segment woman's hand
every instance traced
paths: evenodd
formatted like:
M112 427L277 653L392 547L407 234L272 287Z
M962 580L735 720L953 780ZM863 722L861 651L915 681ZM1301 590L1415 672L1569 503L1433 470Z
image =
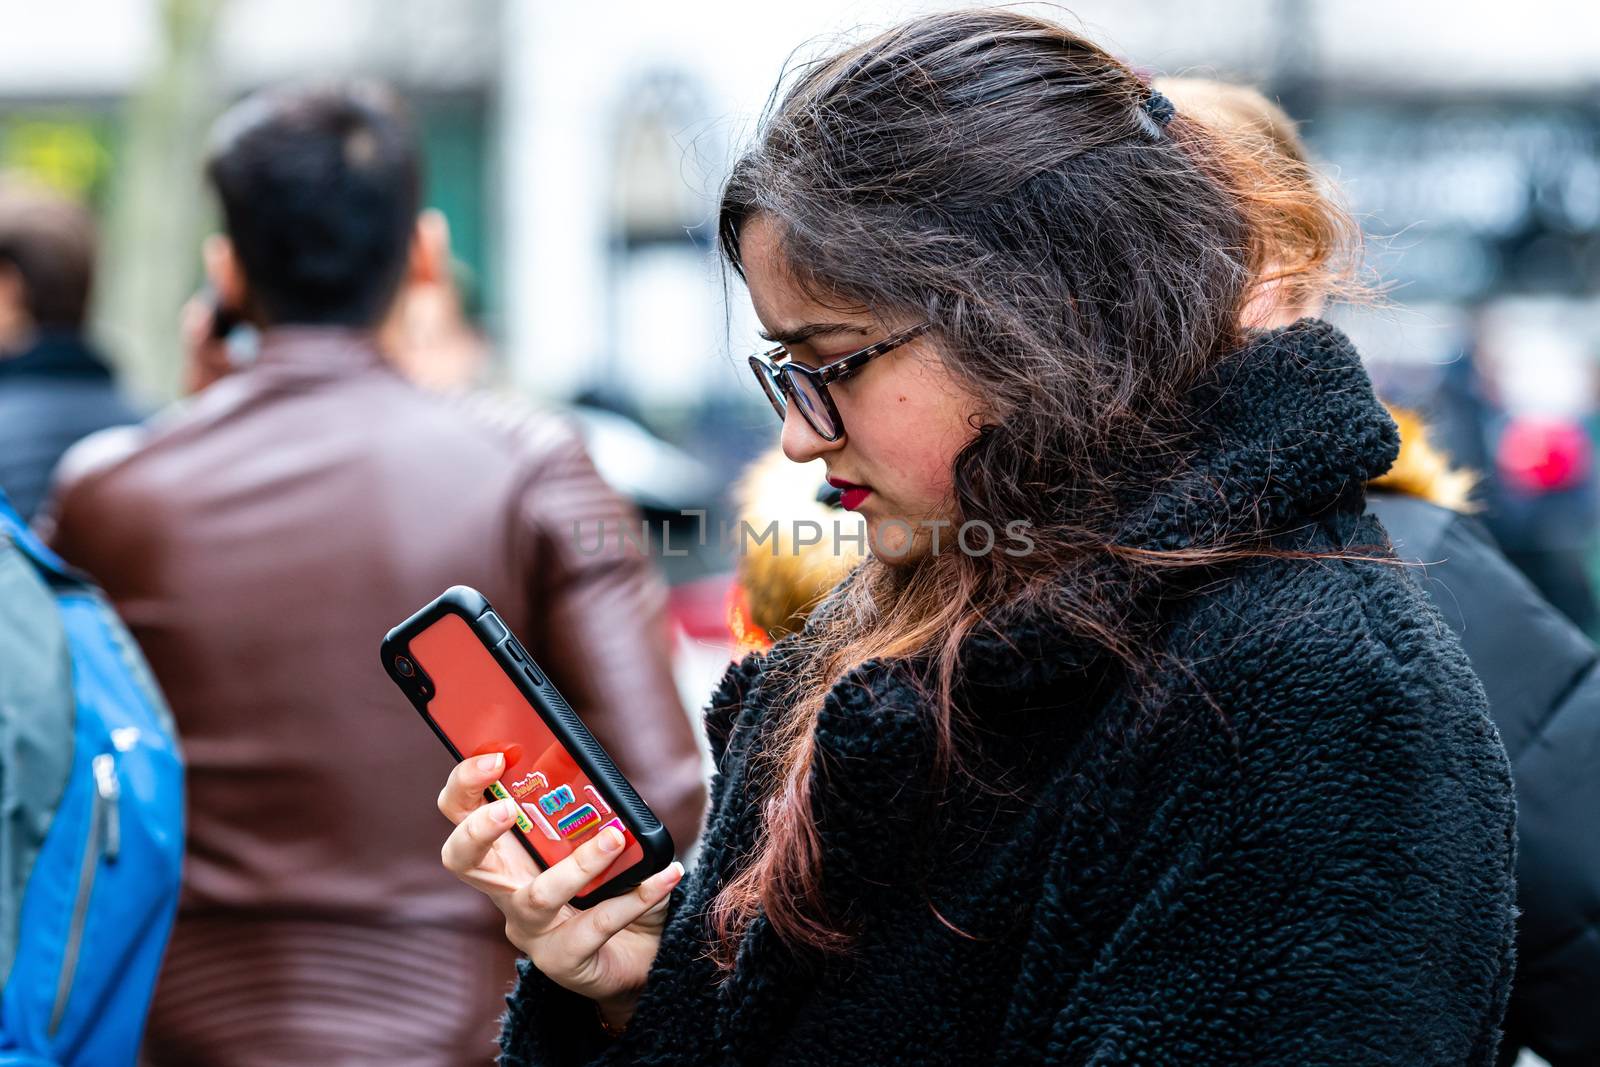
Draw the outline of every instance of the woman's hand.
M621 1026L630 1018L659 946L668 895L684 874L682 865L676 861L629 892L580 911L567 902L614 861L624 838L616 828L605 829L543 873L520 843L507 834L515 815L515 800L484 801L483 791L504 771L504 757L497 753L465 760L454 768L438 798L438 807L456 826L442 848L443 865L472 887L487 895L506 916L506 937L555 983L596 1001L607 1024Z

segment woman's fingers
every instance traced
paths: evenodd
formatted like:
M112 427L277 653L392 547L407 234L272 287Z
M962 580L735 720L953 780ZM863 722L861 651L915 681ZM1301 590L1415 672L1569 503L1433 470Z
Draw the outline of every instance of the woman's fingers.
M499 888L511 893L519 887L517 883L502 882L493 886L486 886L485 872L480 870L494 845L510 828L514 819L514 801L499 800L471 812L459 822L447 839L441 851L442 864L460 878L472 874L477 885L486 888Z
M563 924L558 935L564 953L575 959L586 959L595 955L610 938L655 908L663 907L667 897L683 876L683 864L675 861L666 868L656 873L629 892L602 902Z
M494 755L461 762L452 772L439 798L439 809L458 823L440 850L444 867L484 892L509 898L498 901L511 926L535 934L557 924L571 899L615 862L625 843L623 832L609 825L556 865L528 879L518 871L488 861L496 844L515 823L515 801L506 798L484 805L481 791L503 771L503 759ZM682 864L674 863L625 895L602 903L585 915L581 924L570 920L562 925L562 942L571 942L576 959L587 958L617 932L661 902L682 876Z
M500 776L504 769L504 756L500 753L491 753L462 761L453 768L437 800L439 810L454 823L459 823L472 811L482 806L484 802L483 791Z
M615 827L608 826L578 848L570 855L539 875L518 893L518 904L538 915L553 915L585 886L609 867L616 859L624 844L623 834Z

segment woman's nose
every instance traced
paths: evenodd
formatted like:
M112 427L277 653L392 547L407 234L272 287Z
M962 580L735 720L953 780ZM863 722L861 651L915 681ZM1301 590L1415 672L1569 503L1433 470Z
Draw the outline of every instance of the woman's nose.
M788 406L784 419L781 437L781 447L787 458L796 463L806 463L844 447L845 438L842 434L838 440L830 442L816 433L798 410L798 404L792 403Z

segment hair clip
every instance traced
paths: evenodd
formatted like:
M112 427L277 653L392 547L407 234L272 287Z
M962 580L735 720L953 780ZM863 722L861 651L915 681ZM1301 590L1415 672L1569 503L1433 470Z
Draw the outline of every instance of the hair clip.
M1157 90L1151 89L1141 105L1142 109L1154 122L1159 127L1165 128L1176 115L1176 110L1173 104L1164 94Z

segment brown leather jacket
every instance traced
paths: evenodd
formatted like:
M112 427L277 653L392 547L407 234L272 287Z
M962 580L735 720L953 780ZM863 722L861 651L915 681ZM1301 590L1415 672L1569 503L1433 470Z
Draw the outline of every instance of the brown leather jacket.
M594 523L638 522L629 506L603 484L564 420L431 396L402 381L363 333L300 328L268 332L258 362L142 427L99 434L68 454L40 526L55 548L102 583L145 650L177 716L189 766L188 854L183 902L146 1040L152 1063L489 1063L513 958L498 911L441 869L438 852L448 829L434 803L452 761L381 670L376 649L386 630L451 584L468 584L486 593L670 829L681 851L697 836L704 801L700 754L670 673L664 587L646 559L613 533L597 555Z

